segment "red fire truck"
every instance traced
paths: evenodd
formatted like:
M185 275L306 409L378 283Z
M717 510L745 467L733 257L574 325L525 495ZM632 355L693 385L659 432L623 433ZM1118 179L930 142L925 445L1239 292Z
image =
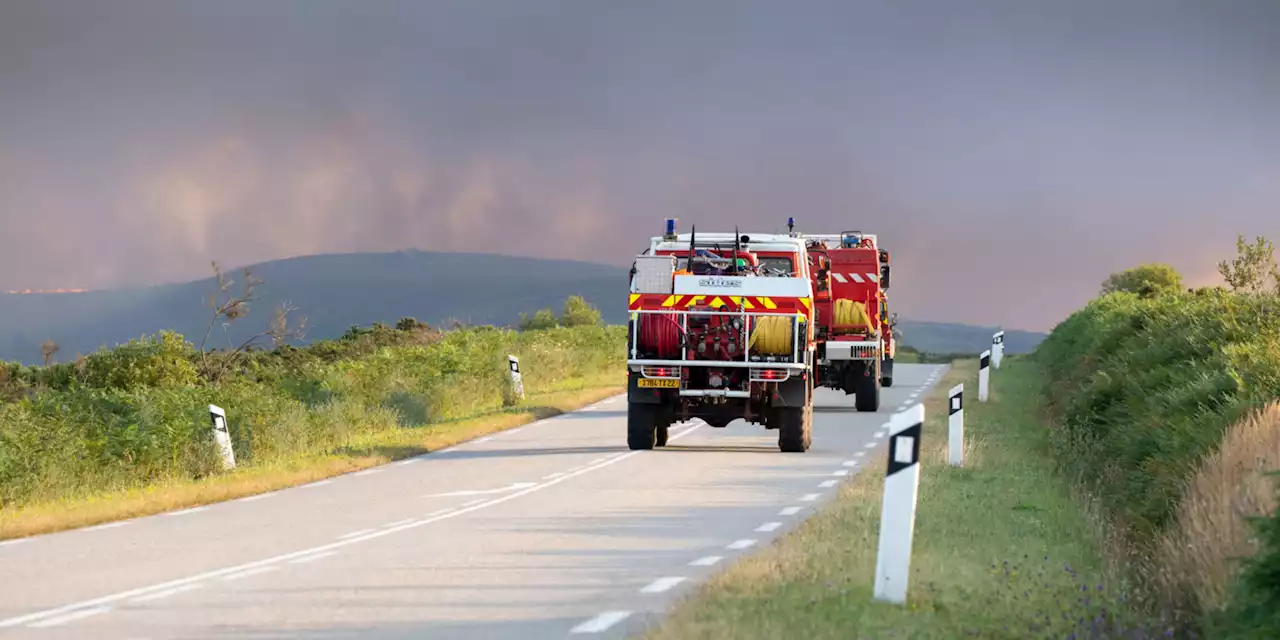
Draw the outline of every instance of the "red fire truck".
M856 394L855 405L858 411L875 411L879 408L881 386L892 386L895 345L892 332L897 318L889 315L886 291L890 281L889 253L878 246L876 235L847 230L838 235L804 235L814 283L817 385Z
M737 418L778 430L778 447L785 452L804 452L810 447L816 346L813 324L813 285L807 241L792 230L787 234L696 233L675 234L675 220L668 220L665 235L652 238L650 248L636 258L630 284L628 338L628 444L631 449L649 449L666 444L670 424L699 418L713 427L723 427Z

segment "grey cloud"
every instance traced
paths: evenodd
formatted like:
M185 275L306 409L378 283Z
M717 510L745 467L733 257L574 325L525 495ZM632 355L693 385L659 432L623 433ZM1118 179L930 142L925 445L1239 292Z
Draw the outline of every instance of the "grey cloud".
M670 214L688 225L775 229L791 214L812 230L855 228L878 232L894 252L896 309L914 317L1046 328L1093 294L1106 273L1145 260L1165 260L1202 279L1232 247L1236 231L1279 236L1280 108L1280 10L1270 2L696 2L605 3L581 1L220 2L15 0L0 7L0 287L95 287L202 277L211 258L232 264L314 252L399 249L480 250L625 263ZM978 293L993 285L1007 293L987 301Z

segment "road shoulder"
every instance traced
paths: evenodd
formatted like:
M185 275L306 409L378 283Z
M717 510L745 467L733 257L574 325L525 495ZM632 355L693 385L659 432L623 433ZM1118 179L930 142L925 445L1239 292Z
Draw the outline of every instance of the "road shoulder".
M401 428L382 431L337 451L294 459L287 464L250 467L200 480L174 482L142 488L104 493L77 500L36 504L19 509L0 511L0 541L81 528L196 507L280 490L375 467L399 460L436 451L477 438L577 410L625 391L624 387L612 385L593 385L586 388L552 392L529 397L529 408L492 413L462 420L435 424L423 429Z
M1033 364L1007 358L1000 372L993 372L991 402L976 402L977 373L975 361L957 361L924 401L927 418L923 437L921 475L908 602L904 607L873 602L872 594L884 473L882 457L845 484L831 504L769 547L736 563L678 604L648 638L769 638L782 637L853 638L1056 637L1123 624L1099 615L1123 611L1119 590L1106 577L1098 528L1061 478L1053 476L1040 411L1041 377ZM967 444L964 469L946 465L947 390L964 382Z

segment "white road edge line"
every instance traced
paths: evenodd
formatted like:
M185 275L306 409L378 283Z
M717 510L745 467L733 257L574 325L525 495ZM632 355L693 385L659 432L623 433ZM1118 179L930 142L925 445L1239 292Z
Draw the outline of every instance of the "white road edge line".
M200 506L191 508L168 512L164 513L165 516L176 516L183 515L205 511L210 508L207 506Z
M329 550L312 554L305 556L292 559L288 561L291 564L301 564L310 562L332 556L337 555L336 551Z
M780 527L783 523L777 521L773 521L761 525L754 530L756 532L771 532L775 530Z
M362 529L352 532L339 536L338 535L338 539L344 539L357 537L371 533L375 531L375 529Z
M409 518L393 522L383 526L386 527L394 527L403 525L411 523L417 520L413 518Z
M848 469L839 469L841 470L834 471L831 475L841 477L846 476L850 473Z
M748 548L756 543L757 541L753 539L740 539L726 546L727 549L739 550Z
M69 622L95 615L109 612L113 608L106 606L101 606L89 609L84 609L65 615L46 619L29 625L31 627L41 628L57 626Z
M201 588L202 584L197 583L179 586L160 592L153 593L135 598L129 602L138 603L152 601L165 598L185 592Z
M633 613L629 611L608 611L600 614L589 620L578 625L570 630L570 634L596 633L600 633L605 631L630 616Z
M131 523L128 521L124 521L122 522L114 522L92 526L82 529L82 531L96 531L122 527ZM6 543L0 543L1 545Z
M595 467L586 468L551 481L486 501L482 504L456 510L399 527L384 529L361 537L344 540L207 572L145 587L141 587L55 608L0 620L0 628L7 628L46 618L123 600L147 593L205 580L297 558L305 557L323 551L340 548L451 518L509 501L549 487L582 474L617 463L641 452L631 451ZM699 424L678 434L672 434L669 442L684 436L703 426Z
M237 502L250 502L273 497L279 492L268 492L264 493L241 498L234 500Z
M660 578L641 589L641 593L661 593L667 591L685 581L687 579L682 576L673 576Z
M806 494L800 498L800 501L805 502L809 502L814 501L822 495L818 493L810 493Z
M223 581L232 581L277 570L277 566L263 566L221 577Z
M802 507L798 506L790 506L781 510L778 515L781 516L791 516L796 514L801 511Z
M865 455L865 451L859 451L854 453L854 457L862 457ZM857 461L847 461L844 466L856 466Z
M377 468L371 468L356 472L350 475L353 476L351 477L373 475L371 474L379 473L383 471L383 469Z
M838 481L833 479L831 480L827 480L820 483L819 486L821 488L830 488L835 487Z
M326 485L332 483L332 479L325 479L303 485L297 488L303 489L312 488Z
M721 556L704 556L706 557L699 558L690 562L689 566L713 566L724 558Z
M405 466L418 463L423 460L419 457L415 457L404 460L394 463L398 466Z
M873 441L872 442L868 442L865 446L866 449L872 449L876 447L877 443Z

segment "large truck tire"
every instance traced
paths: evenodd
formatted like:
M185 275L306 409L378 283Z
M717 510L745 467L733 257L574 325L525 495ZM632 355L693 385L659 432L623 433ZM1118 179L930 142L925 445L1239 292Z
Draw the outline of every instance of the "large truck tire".
M778 425L779 436L778 443L779 448L782 452L795 453L802 453L808 449L808 441L807 424L805 418L806 410L801 407L780 407L774 409Z
M861 375L856 382L856 392L855 407L858 412L873 412L878 411L880 405L881 387L880 371L876 370L869 375Z
M655 447L663 447L667 445L669 434L669 423L656 427L655 432Z
M641 403L629 403L627 421L627 437L629 449L634 450L651 450L657 443L657 425L660 405Z
M780 451L792 453L801 453L807 451L812 445L813 391L812 378L808 379L806 393L806 401L802 407L777 407L773 409L775 418L778 424L779 438L778 442Z
M890 357L885 359L882 363L881 380L882 387L892 387L894 358Z

